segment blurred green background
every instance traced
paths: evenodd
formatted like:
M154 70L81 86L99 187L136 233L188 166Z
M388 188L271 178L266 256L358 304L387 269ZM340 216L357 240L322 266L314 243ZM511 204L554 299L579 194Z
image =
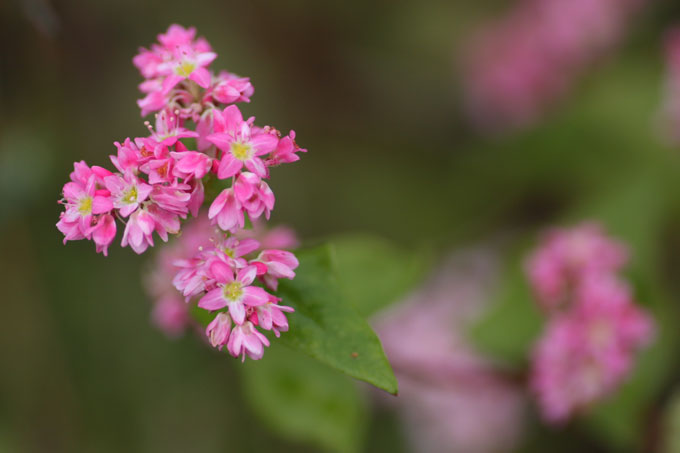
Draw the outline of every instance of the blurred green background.
M509 6L509 1L263 1L87 1L11 0L0 3L0 335L0 452L318 451L320 445L282 437L254 414L238 375L240 364L204 347L192 335L171 342L149 324L150 305L141 288L141 272L151 259L114 246L107 260L95 254L92 243L76 242L64 247L55 225L60 209L56 202L75 160L106 166L115 141L146 133L135 102L141 78L130 61L140 46L147 46L171 23L195 26L220 55L214 66L251 77L256 94L243 111L282 130L296 129L299 145L310 149L300 162L277 169L270 183L278 198L272 221L291 225L308 242L356 230L387 238L406 250L425 246L442 255L458 246L501 237L521 248L543 226L586 218L601 219L614 234L631 242L634 254L631 276L644 302L664 320L660 344L646 364L655 373L644 399L644 411L651 414L640 429L651 442L607 442L585 430L538 433L525 447L532 452L559 439L566 450L575 446L590 451L629 451L658 448L665 401L680 373L674 329L680 290L677 277L680 252L680 154L660 138L655 122L661 98L664 72L661 42L665 28L680 20L680 8L672 2L652 2L636 18L623 45L581 78L574 92L533 129L493 140L472 132L462 116L456 57L462 38L481 21ZM406 452L398 422L384 410L369 410L370 396L342 378L336 383L356 405L329 407L341 420L322 428L344 450ZM491 352L506 340L485 335L481 326L478 335ZM304 406L290 415L306 424ZM503 322L513 336L512 319Z

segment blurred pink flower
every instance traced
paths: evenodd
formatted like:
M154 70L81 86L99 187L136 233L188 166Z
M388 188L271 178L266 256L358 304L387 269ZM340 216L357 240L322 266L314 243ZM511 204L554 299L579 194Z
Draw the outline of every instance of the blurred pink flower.
M647 2L643 0L519 0L508 14L476 31L465 49L463 61L464 98L468 115L478 127L488 130L501 130L526 126L536 121L549 107L568 93L581 73L619 42L632 15Z
M477 352L465 338L465 328L484 311L486 299L497 280L497 257L488 252L474 251L456 255L441 267L428 283L402 303L380 314L375 320L374 324L399 382L400 392L397 398L384 396L383 401L395 408L403 422L414 452L455 452L474 453L508 451L520 440L525 422L525 400L521 383L507 377L497 365Z
M598 223L583 223L567 229L552 229L546 233L536 251L532 253L527 261L526 269L532 289L541 305L547 310L553 310L568 302L575 288L581 280L592 274L610 273L618 270L628 261L628 252L625 245L605 235L603 229Z
M611 394L629 374L632 368L636 352L651 340L653 325L651 319L632 302L629 289L621 282L607 276L603 277L598 276L591 279L580 288L576 305L572 310L556 315L549 321L545 332L539 341L534 352L531 386L537 395L541 410L547 420L553 422L563 422L575 413Z
M544 333L538 341L533 352L530 386L537 397L542 416L548 421L555 423L563 422L614 392L631 372L636 352L651 340L654 322L634 303L631 290L616 274L628 259L625 246L606 236L601 228L591 222L568 229L554 230L547 235L539 249L530 256L527 269L530 282L548 317Z

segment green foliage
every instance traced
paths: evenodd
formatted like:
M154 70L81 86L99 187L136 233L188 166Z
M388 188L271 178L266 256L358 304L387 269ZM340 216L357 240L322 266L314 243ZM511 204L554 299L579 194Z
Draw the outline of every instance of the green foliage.
M528 355L533 343L542 329L543 319L532 299L526 280L521 263L523 256L517 256L512 259L507 267L508 271L492 301L489 311L467 332L472 340L481 351L488 354L514 368L519 368L525 365Z
M360 316L346 299L337 279L331 246L321 246L303 250L296 253L300 263L295 280L280 282L278 294L286 304L294 307L296 311L289 316L290 330L281 336L282 342L319 360L351 376L369 383L390 393L397 394L397 381L385 356L379 340L366 321Z
M415 253L398 247L385 239L364 235L346 235L332 240L335 252L339 280L344 293L362 315L368 316L396 301L420 282L429 266L430 256L429 252L422 250Z
M266 424L280 435L292 440L313 444L330 451L347 452L354 452L360 449L365 428L366 408L358 387L346 376L333 370L306 356L274 343L267 352L265 361L250 361L240 368L245 395L251 407Z

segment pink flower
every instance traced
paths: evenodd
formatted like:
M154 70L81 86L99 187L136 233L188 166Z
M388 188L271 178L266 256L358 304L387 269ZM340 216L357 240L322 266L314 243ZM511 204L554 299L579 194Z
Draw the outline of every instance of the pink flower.
M260 177L253 173L247 172L239 173L233 188L236 198L248 214L250 219L256 219L264 213L266 218L269 219L270 213L274 206L275 202L275 198L273 193L269 186Z
M149 199L160 207L174 214L185 218L189 210L188 205L191 199L191 185L176 182L170 185L154 185L149 197Z
M113 216L109 214L106 214L99 217L96 223L92 229L92 238L96 246L97 253L102 252L106 257L108 253L108 247L112 242L115 237L117 228Z
M289 135L280 139L275 150L272 153L270 158L265 162L269 166L274 166L286 163L291 163L299 160L301 158L295 153L302 152L307 152L307 150L299 147L295 141L295 131L290 131Z
M139 169L148 175L148 182L153 185L173 181L173 172L174 160L170 158L166 158L162 159L156 159L150 160Z
M152 215L143 208L132 213L128 220L124 231L121 245L124 247L128 245L138 254L143 253L149 246L153 246L153 241L152 234L155 228L155 221Z
M250 97L254 94L254 89L249 78L242 78L222 70L217 77L216 82L213 86L210 95L216 100L224 104L229 104L239 102L250 102Z
M173 146L180 138L193 138L198 137L198 134L181 126L180 118L175 114L164 109L156 118L155 130L152 130L152 138L164 146Z
M225 179L235 175L244 167L261 177L267 177L268 173L265 164L259 156L269 153L277 147L278 138L270 134L256 131L252 127L249 122L243 120L241 112L234 104L224 109L222 113L214 111L214 123L215 133L208 135L206 139L224 152L219 167L217 176L221 179Z
M242 209L240 204L236 198L233 189L224 189L213 202L210 207L208 217L224 231L231 231L237 228L243 228L245 221Z
M197 179L191 182L191 188L190 197L189 201L187 205L190 213L195 217L197 217L201 206L202 206L204 201L205 195L203 182Z
M220 241L216 241L216 247L221 253L222 259L231 267L236 269L245 267L249 264L243 257L257 250L260 246L259 242L253 239L245 239L239 240L233 236Z
M158 65L158 71L163 75L167 75L163 85L163 90L169 90L183 80L190 80L194 82L202 88L208 88L211 81L211 77L210 72L206 69L218 55L212 51L201 52L186 45L176 47L171 60Z
M246 317L246 307L254 307L266 303L269 299L268 293L259 287L251 286L256 276L256 266L249 266L238 271L236 278L233 271L227 264L217 261L210 266L210 272L217 282L217 288L210 291L199 300L198 306L207 310L218 310L228 306L231 317L237 325L242 325Z
M519 381L508 375L502 367L476 350L467 337L468 329L485 310L498 282L499 258L496 253L478 249L459 253L436 266L437 272L403 302L392 305L378 315L373 322L399 383L399 398L376 392L376 396L387 406L393 408L402 424L402 429L411 445L409 451L429 453L442 452L490 452L513 451L520 442L527 423L527 407L524 389Z
M473 122L481 128L493 131L525 127L535 122L550 108L570 91L581 74L619 43L630 19L645 3L637 0L520 0L508 14L482 27L466 46L463 62L463 78L466 109Z
M106 187L110 192L113 200L113 207L119 210L121 216L126 217L136 210L148 197L152 191L152 187L130 173L127 173L122 176L117 174L115 175L107 176L104 180Z
M247 321L244 324L235 326L230 335L227 346L228 350L233 357L241 356L244 361L246 354L253 360L258 360L262 358L264 351L264 346L269 346L269 342L265 336L258 331L251 322Z
M278 305L278 298L273 297L266 303L256 307L255 315L251 321L255 324L266 330L271 330L275 333L276 337L280 337L280 332L284 332L288 331L288 322L284 312L295 312L292 307Z
M62 225L59 229L70 230L68 224L76 224L80 234L84 237L89 237L91 233L90 229L94 215L110 212L113 208L113 204L106 191L100 192L96 190L96 176L92 174L84 187L78 182L70 182L65 184L63 188L65 211L62 216L58 225Z
M625 290L611 286L611 282L600 282L604 287L589 289L583 305L574 314L568 313L558 315L550 321L534 353L531 386L537 396L542 413L547 420L553 422L563 422L575 413L581 411L615 391L631 371L635 353L651 339L651 320L629 300Z
M184 331L191 321L187 306L181 299L175 295L170 295L161 298L155 302L151 316L153 324L169 337L174 338L179 337Z
M227 313L218 313L211 323L206 327L206 334L212 346L220 349L227 344L231 328L231 319Z
M103 185L103 179L107 176L113 175L110 171L98 166L89 167L84 161L74 162L74 171L70 173L70 178L72 182L78 183L82 186L86 186L91 176L95 175L95 180L98 185Z
M543 306L548 309L554 309L568 301L570 295L582 279L591 274L611 273L619 269L627 262L628 254L624 245L606 236L600 226L594 223L584 223L570 229L556 229L551 231L546 235L538 249L529 257L526 268L531 285L537 297Z
M635 353L651 340L654 322L634 303L630 288L615 276L627 258L624 246L606 237L596 225L585 224L570 230L555 230L547 237L544 244L529 260L529 277L537 295L548 310L548 324L533 353L531 387L537 397L542 414L547 421L555 423L563 422L614 392L630 373L634 365Z
M254 261L254 263L260 263L264 265L262 269L258 268L258 274L264 281L267 287L276 290L278 286L278 278L294 279L295 275L294 269L298 268L299 262L293 253L282 250L263 250Z
M172 152L171 155L176 161L173 171L174 176L186 179L187 178L192 177L196 179L201 179L210 171L212 164L212 159L207 155L203 153L194 151L185 151L183 152Z
M183 26L176 24L171 24L165 34L159 34L157 37L158 41L167 49L171 50L181 46L191 45L196 35L196 31L194 27L184 28Z

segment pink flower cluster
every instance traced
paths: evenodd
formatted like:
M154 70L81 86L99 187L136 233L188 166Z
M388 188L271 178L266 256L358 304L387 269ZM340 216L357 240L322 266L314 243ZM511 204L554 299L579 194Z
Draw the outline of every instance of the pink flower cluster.
M519 0L517 6L505 16L481 28L466 45L463 65L464 93L467 112L473 122L483 129L500 130L523 127L535 122L551 105L565 96L581 73L621 40L630 17L645 4L644 0Z
M207 215L220 232L207 242L208 234L182 242L196 254L180 260L180 270L173 282L188 300L201 296L199 307L218 313L208 328L208 335L214 347L226 346L231 354L260 358L268 341L255 326L278 333L288 329L284 313L293 309L278 305L279 299L264 289L276 290L279 278L294 278L298 263L292 253L277 249L262 249L258 240L246 238L246 218L253 222L262 217L268 220L276 199L267 181L271 167L299 160L298 152L307 152L296 144L294 131L284 136L275 128L255 126L253 117L245 119L235 102L249 102L253 89L250 81L227 72L212 73L210 66L217 56L204 38L197 38L195 29L172 25L148 50L143 47L133 61L145 80L139 87L145 96L138 101L143 116L156 111L155 127L146 121L149 135L114 143L118 151L110 157L116 172L78 162L63 189L63 211L56 226L64 235L64 241L86 239L94 241L97 251L106 254L117 233L117 220L124 225L121 246L130 246L138 255L154 244L154 233L167 243L169 234L177 234L188 215L197 216L205 198L205 184L213 184L222 191L211 203ZM156 322L181 330L186 314L171 296L164 296L164 307ZM195 240L204 246L197 250Z
M631 288L616 275L627 260L627 253L623 245L605 236L601 228L594 224L582 224L571 229L555 230L548 234L541 245L528 260L527 271L531 285L548 318L546 327L534 350L531 386L537 397L543 416L550 422L562 422L613 392L631 372L636 352L651 340L653 332L653 320L634 303Z

